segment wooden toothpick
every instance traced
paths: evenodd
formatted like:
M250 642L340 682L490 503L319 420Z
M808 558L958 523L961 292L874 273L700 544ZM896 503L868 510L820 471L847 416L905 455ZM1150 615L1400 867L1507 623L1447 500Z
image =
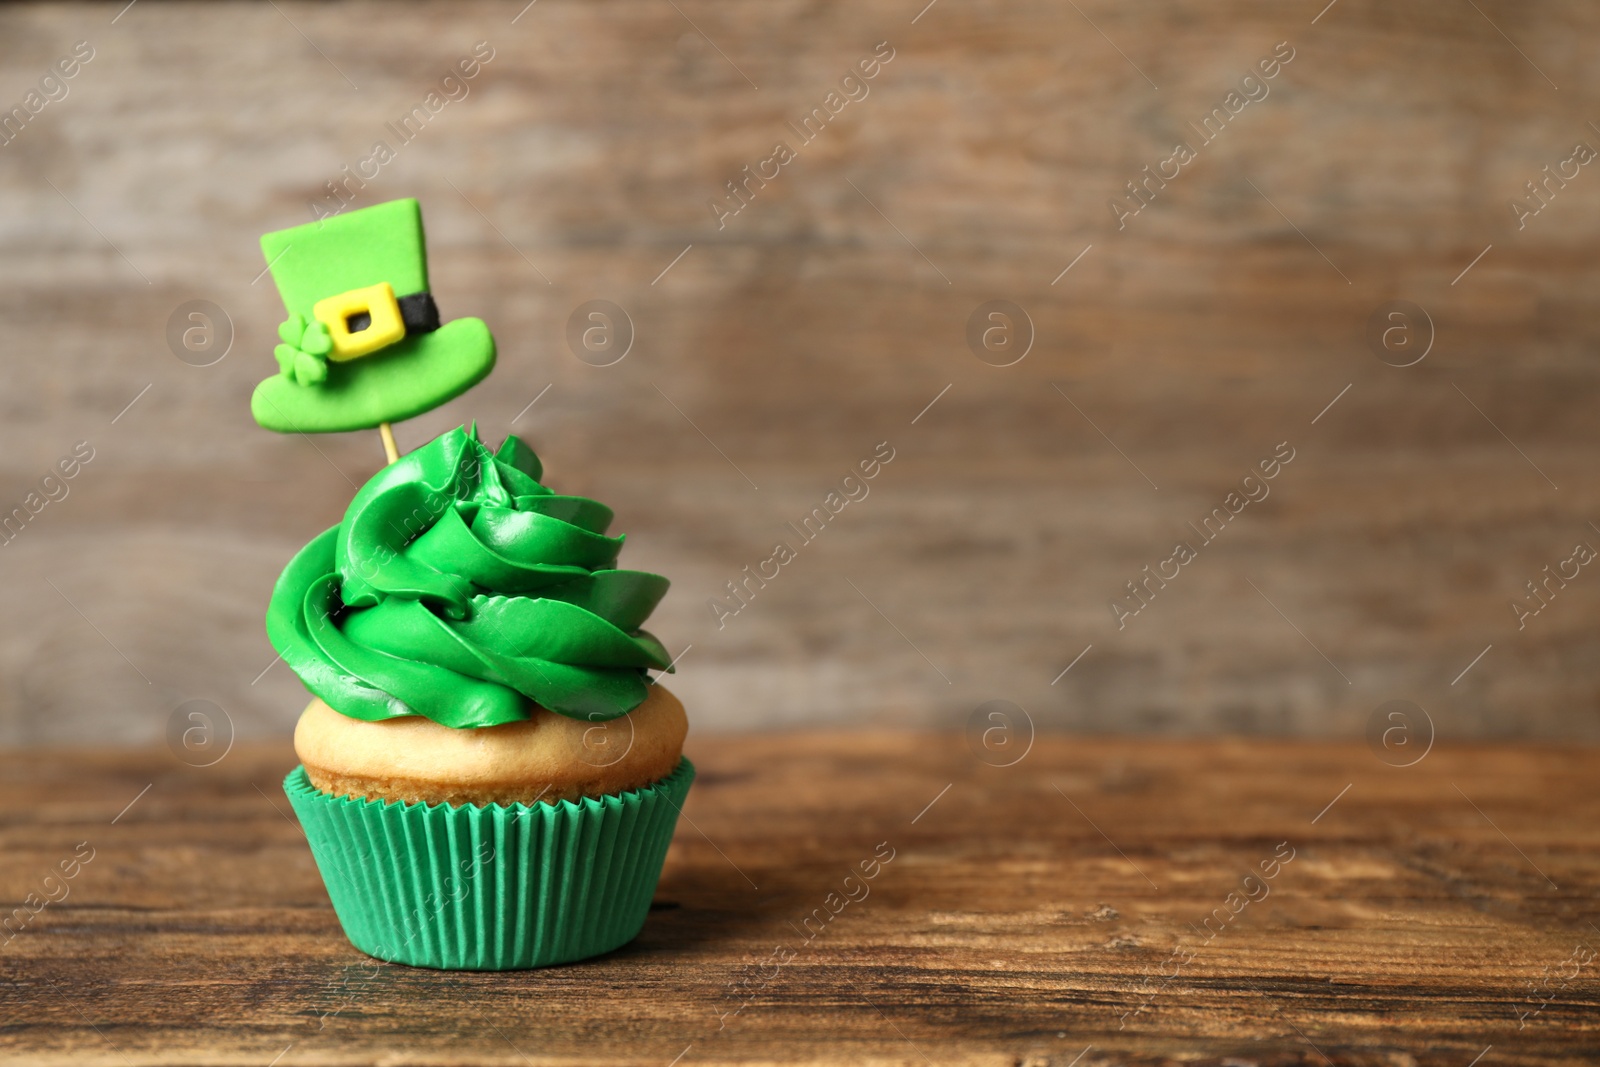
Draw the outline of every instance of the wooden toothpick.
M391 464L397 461L399 454L390 424L386 422L380 422L378 427L387 459L387 462Z

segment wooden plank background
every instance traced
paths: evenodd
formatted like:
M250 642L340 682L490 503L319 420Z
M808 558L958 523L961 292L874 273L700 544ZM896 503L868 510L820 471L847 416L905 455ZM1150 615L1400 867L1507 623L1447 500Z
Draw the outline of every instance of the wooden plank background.
M93 857L0 949L0 1058L30 1065L229 1064L613 1064L780 1063L1091 1067L1169 1064L1372 1067L1583 1064L1600 1057L1600 933L1593 928L1600 808L1590 752L1574 746L1443 743L1410 769L1382 765L1360 744L1269 741L1043 738L1013 767L981 766L957 736L837 731L690 740L699 768L643 934L620 951L577 965L493 975L375 965L343 940L312 859L277 784L293 757L286 740L240 746L211 768L183 768L165 750L9 752L0 758L0 900L21 902L64 857ZM848 906L826 903L851 869L873 856L890 857ZM828 906L841 908L818 934L802 920Z
M623 560L674 579L654 629L683 661L677 686L701 731L860 723L959 726L983 700L1015 700L1041 728L1357 736L1381 701L1414 700L1448 737L1600 738L1599 580L1586 569L1520 631L1511 600L1596 532L1594 243L1600 236L1600 174L1585 166L1520 230L1508 201L1581 142L1597 145L1597 9L1581 3L1159 2L659 3L145 3L33 4L0 8L0 104L9 110L81 39L95 54L0 154L0 512L12 508L81 440L95 457L0 555L0 742L151 742L185 701L212 701L238 737L286 732L305 697L265 640L260 619L273 578L294 550L330 523L382 458L375 434L279 438L249 422L249 390L269 372L279 307L255 245L260 232L306 220L323 184L357 161L479 41L494 58L361 193L359 205L411 194L424 200L436 293L446 316L483 315L498 335L503 362L487 385L397 431L403 448L473 418L492 439L515 428L543 454L552 485L611 503L631 541ZM706 604L882 440L897 458L813 545L720 630ZM1107 604L1282 441L1295 461L1123 631ZM1282 41L1295 58L1123 231L1106 202L1157 161ZM1374 309L1399 297L1425 307L1437 334L1426 360L1405 369L1380 363L1363 338ZM637 337L622 363L592 367L567 348L567 317L590 298L626 308ZM1020 364L987 366L966 345L968 316L996 298L1026 309L1036 340ZM188 366L168 348L169 316L199 298L227 311L232 347L214 366ZM811 144L788 130L884 40L895 56ZM707 201L787 139L797 156L720 230Z

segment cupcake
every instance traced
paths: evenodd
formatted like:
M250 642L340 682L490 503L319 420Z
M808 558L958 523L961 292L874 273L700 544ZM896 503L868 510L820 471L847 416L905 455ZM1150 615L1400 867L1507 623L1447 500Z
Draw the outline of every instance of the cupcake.
M358 492L339 525L315 538L293 558L276 584L266 618L269 638L314 696L295 729L299 766L284 781L342 926L356 948L385 960L438 968L511 970L576 960L614 949L638 935L695 769L681 754L687 725L682 705L646 673L672 669L662 644L640 627L669 586L659 575L615 569L623 538L606 535L613 513L595 500L555 494L543 485L539 458L514 435L493 451L462 427L400 457L389 424L434 408L480 382L496 364L495 341L481 319L446 319L431 294L420 205L405 198L265 235L260 243L288 317L279 327L278 372L255 387L251 411L260 426L288 435L378 428L389 463Z
M294 731L300 765L285 782L341 923L356 948L393 962L453 969L512 969L576 960L620 947L641 929L694 768L681 754L687 723L682 704L645 672L671 669L667 652L641 625L669 586L660 575L614 568L624 538L607 536L612 511L588 498L557 495L543 485L538 457L514 435L492 452L471 429L457 428L391 463L359 490L340 524L315 538L287 565L273 592L266 623L272 643L315 696Z

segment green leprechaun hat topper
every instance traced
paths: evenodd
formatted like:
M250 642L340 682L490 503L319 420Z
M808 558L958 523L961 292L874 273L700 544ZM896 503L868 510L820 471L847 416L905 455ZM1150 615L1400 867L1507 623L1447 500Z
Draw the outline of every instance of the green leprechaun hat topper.
M495 362L495 343L484 321L472 317L442 323L429 288L425 242L419 203L404 198L262 236L261 247L288 314L275 351L281 373L259 383L252 397L252 415L263 428L286 433L339 432L377 427L419 415L463 393L488 375Z

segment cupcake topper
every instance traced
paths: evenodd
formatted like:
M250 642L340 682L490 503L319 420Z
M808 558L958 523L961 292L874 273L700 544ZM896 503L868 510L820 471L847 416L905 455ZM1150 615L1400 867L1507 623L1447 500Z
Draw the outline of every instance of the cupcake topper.
M419 203L404 198L262 236L261 247L289 317L279 327L280 344L274 349L280 372L258 384L251 399L252 415L261 426L282 433L321 433L379 428L390 463L398 458L389 424L419 415L463 393L490 373L495 361L495 345L486 325L475 317L442 323L429 288L425 242Z

